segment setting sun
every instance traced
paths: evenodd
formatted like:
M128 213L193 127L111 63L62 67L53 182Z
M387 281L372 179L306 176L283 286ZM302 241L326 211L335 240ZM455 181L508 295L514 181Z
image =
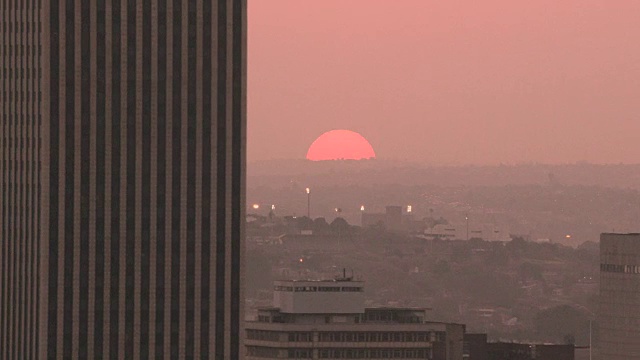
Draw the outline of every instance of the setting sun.
M323 134L312 143L307 153L307 159L312 161L331 160L350 160L373 159L376 155L371 145L363 136L356 132L347 130L333 130Z

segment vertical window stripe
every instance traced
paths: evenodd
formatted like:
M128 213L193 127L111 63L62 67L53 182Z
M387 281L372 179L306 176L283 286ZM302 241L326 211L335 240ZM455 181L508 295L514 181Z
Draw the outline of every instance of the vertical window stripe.
M172 244L171 255L171 298L170 339L171 343L170 350L170 355L173 359L179 356L179 348L180 280L180 244L182 240L180 236L181 218L181 176L180 172L181 162L182 89L182 0L173 0L173 54L172 105L173 112L172 117L172 192L172 206L172 233L171 240Z
M75 43L74 0L66 0L65 12L65 99L66 103L65 126L65 167L64 176L65 180L64 205L64 275L63 330L63 358L72 358L73 324L73 314L74 248L75 244L74 237L74 198L75 170L75 101Z
M196 197L196 126L197 96L196 91L197 31L196 0L189 0L188 5L188 77L187 82L188 86L187 93L188 100L187 119L187 207L186 217L187 222L186 255L186 303L185 356L191 359L194 355L195 293L195 255Z
M80 119L82 136L80 140L81 144L80 189L80 236L78 240L80 248L80 271L78 275L79 279L79 350L78 357L87 358L88 310L89 288L89 231L90 181L90 147L91 111L90 107L91 83L90 73L91 67L90 60L91 56L90 39L91 30L90 23L90 1L82 1L80 10L82 15L81 36L81 87L81 115Z
M111 357L116 356L119 352L119 320L120 268L120 193L121 141L122 134L121 127L121 96L120 92L121 72L121 31L122 27L121 20L121 0L111 0L112 8L112 78L111 123L112 129L111 166L111 232L110 267L110 329L109 344Z
M226 176L227 154L227 78L227 1L218 1L217 48L217 65L218 69L217 76L217 122L217 148L216 155L217 159L216 184L216 244L215 315L215 346L214 353L216 359L225 358L225 349L224 345L226 340L225 332L226 272L226 248L227 244L226 229L226 203L227 185Z
M151 74L151 6L151 0L144 0L142 9L143 13L142 30L142 134L142 161L141 212L141 255L140 326L140 354L142 359L147 359L149 352L149 322L150 262L150 255L151 187Z
M203 65L202 84L203 92L202 131L202 182L201 242L201 302L200 316L201 320L200 337L200 356L204 359L208 359L210 350L210 332L211 314L209 306L211 294L210 290L211 270L210 262L211 256L211 208L212 194L211 187L212 171L211 158L206 154L212 154L212 99L211 95L213 74L212 69L212 15L212 2L203 1L203 42L202 46L203 56Z
M166 122L167 116L166 112L167 64L167 7L166 0L158 0L158 32L157 36L158 42L158 97L157 101L158 107L157 111L158 115L157 122L158 134L157 145L157 214L156 231L157 235L156 256L156 315L155 354L164 354L164 330L165 287L165 257L166 239L165 235L166 217L166 135Z
M49 242L48 263L49 261L48 280L47 347L48 357L53 358L58 358L57 339L57 324L58 320L57 313L58 301L57 297L58 291L58 257L59 249L58 226L59 220L58 213L59 195L57 190L59 186L59 151L60 121L59 106L60 100L58 88L60 79L58 71L50 71L49 106L49 130L50 134L49 145L49 227L48 232ZM59 7L58 0L50 0L49 28L49 50L50 54L49 65L51 69L60 69L59 42Z
M127 27L126 36L127 42L126 46L127 52L126 86L127 90L126 107L126 192L126 241L126 255L124 260L125 266L125 349L124 353L125 358L130 359L134 357L133 349L134 333L134 304L135 248L136 236L135 232L136 192L135 186L136 178L136 103L137 99L136 86L136 0L127 0Z
M103 354L104 318L105 257L105 212L106 178L105 158L106 146L106 120L105 116L106 108L106 25L105 21L106 11L106 5L105 0L96 0L97 14L97 31L96 58L97 62L96 119L96 210L95 269L95 312L94 351L93 358L99 358Z

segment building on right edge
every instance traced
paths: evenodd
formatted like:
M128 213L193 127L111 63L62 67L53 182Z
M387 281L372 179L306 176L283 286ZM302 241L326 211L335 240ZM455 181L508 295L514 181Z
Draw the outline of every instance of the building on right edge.
M600 240L600 300L598 316L598 332L597 349L598 359L617 360L640 359L640 234L619 234L603 233Z

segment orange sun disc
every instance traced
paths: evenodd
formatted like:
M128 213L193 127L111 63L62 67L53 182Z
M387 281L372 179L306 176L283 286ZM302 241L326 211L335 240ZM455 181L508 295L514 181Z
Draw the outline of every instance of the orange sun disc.
M372 159L376 157L375 153L371 145L363 136L356 132L347 130L332 130L323 134L312 143L308 150L306 158L313 161L330 160L351 160Z

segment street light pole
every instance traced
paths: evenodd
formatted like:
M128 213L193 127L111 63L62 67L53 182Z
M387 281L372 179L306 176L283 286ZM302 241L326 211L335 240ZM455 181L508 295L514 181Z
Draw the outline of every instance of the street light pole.
M306 189L307 197L307 216L310 220L311 219L310 212L310 188L307 187Z
M466 221L466 239L468 242L469 238L469 220L468 213L465 217Z

